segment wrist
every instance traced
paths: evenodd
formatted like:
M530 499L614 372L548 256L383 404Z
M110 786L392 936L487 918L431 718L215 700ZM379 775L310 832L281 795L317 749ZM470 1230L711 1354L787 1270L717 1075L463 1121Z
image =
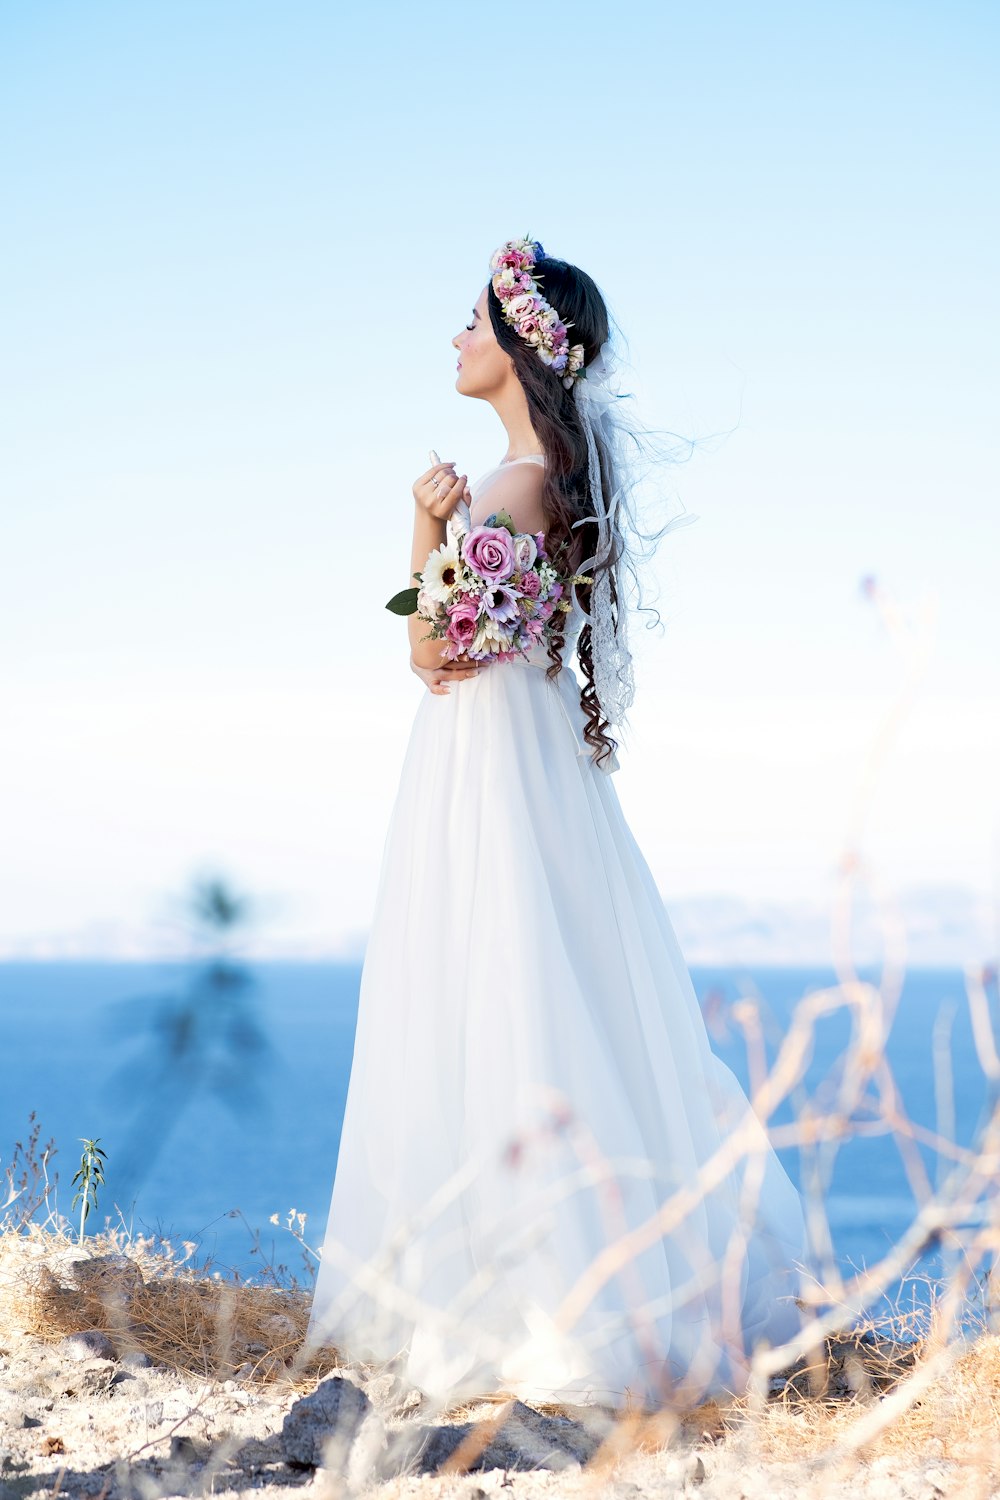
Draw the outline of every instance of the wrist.
M446 523L444 518L437 517L423 506L420 502L415 500L415 520L424 522L427 526L435 528L443 528Z

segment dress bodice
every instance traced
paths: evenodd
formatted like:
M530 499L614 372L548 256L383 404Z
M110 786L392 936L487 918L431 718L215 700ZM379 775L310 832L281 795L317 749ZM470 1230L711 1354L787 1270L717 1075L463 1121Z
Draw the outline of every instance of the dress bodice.
M533 463L545 466L544 455L526 455L519 458L507 460L491 468L470 483L471 503L470 510L475 508L479 500L495 478L506 469L517 463ZM568 663L576 646L577 639L586 617L573 596L573 591L571 586L568 591L572 607L568 613L562 657L564 663ZM529 664L547 667L550 663L547 648L539 643L523 659ZM453 516L448 522L453 539L458 540ZM481 516L476 519L476 524L482 524Z

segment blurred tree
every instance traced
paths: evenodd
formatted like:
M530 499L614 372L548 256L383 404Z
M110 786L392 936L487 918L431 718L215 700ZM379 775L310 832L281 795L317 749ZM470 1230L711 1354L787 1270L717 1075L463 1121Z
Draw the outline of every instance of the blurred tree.
M194 956L181 972L178 987L159 994L135 997L111 1006L115 1035L136 1041L136 1051L114 1071L107 1084L134 1107L124 1143L117 1152L114 1176L117 1199L129 1202L166 1144L182 1112L197 1098L214 1097L243 1117L266 1108L266 1099L258 1077L273 1050L256 1010L257 979L233 951L253 909L249 898L234 891L221 876L197 879L183 902Z

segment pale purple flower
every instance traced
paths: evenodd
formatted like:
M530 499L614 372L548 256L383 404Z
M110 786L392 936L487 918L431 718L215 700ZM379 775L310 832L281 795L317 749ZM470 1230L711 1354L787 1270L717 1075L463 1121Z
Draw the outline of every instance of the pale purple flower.
M462 555L467 565L488 582L500 582L510 577L515 566L511 534L505 527L493 527L482 525L473 528L464 538L462 544Z
M499 584L483 594L483 603L487 615L496 622L504 624L517 618L519 613L518 596L512 588L503 584Z

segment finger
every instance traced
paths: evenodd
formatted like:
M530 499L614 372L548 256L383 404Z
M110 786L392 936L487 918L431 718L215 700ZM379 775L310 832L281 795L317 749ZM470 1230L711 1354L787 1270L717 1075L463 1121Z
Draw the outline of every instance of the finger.
M462 664L455 662L448 662L433 670L433 680L439 683L446 682L467 674L469 668L468 664Z
M434 497L439 500L447 493L449 492L456 482L458 476L451 472L446 471L438 477L437 483L431 482L431 490Z
M428 469L421 477L420 483L430 483L436 475L444 473L449 470L454 470L455 465L453 461L443 461Z
M440 477L453 471L454 467L453 461L432 466L427 470L414 482L413 488L415 495L418 491L425 492L432 497L436 495L442 481Z
M445 477L439 485L434 488L434 506L440 518L447 518L454 509L458 498L463 492L463 488L468 476L464 475ZM459 485L458 496L454 492L455 484Z
M458 477L447 468L438 472L436 476L422 485L424 492L423 502L428 510L439 519L446 519L454 508L455 500L452 489Z

